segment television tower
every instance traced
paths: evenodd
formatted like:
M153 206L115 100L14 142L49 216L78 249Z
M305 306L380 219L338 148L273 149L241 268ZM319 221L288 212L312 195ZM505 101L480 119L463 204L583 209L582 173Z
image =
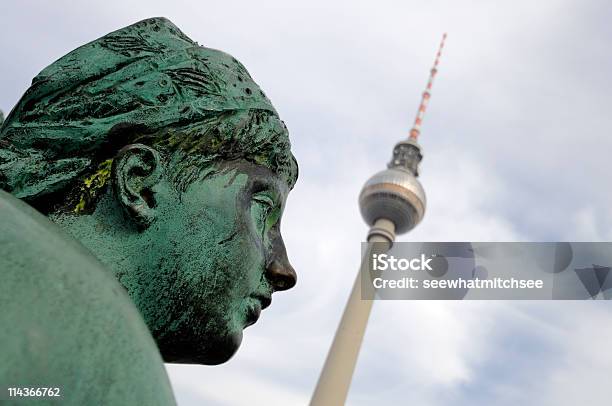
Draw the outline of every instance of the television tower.
M310 403L311 406L329 406L344 405L371 310L373 301L361 297L373 297L374 289L371 284L361 285L360 280L360 273L367 270L367 262L375 250L389 251L397 234L403 234L415 227L423 218L426 206L426 195L418 179L418 166L423 156L421 148L417 141L427 106L431 96L432 87L441 54L447 35L444 33L414 122L408 138L397 143L393 150L392 157L385 170L377 173L365 183L359 197L360 210L363 218L370 228L367 238L369 244L362 261L360 272L355 281L341 320ZM362 289L369 290L368 294L362 296Z

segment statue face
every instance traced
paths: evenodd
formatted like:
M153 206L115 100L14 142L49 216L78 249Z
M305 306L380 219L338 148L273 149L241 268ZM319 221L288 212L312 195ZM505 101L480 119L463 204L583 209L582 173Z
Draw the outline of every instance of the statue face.
M288 192L287 183L265 167L242 161L223 164L215 174L193 182L178 197L158 186L155 190L155 221L139 235L142 251L133 270L125 273L118 272L118 276L143 315L166 361L177 362L215 364L223 362L231 357L240 345L243 329L258 320L261 310L270 305L272 292L291 288L296 283L296 274L288 261L280 232L280 220Z
M213 364L228 360L240 344L243 329L257 320L261 310L270 304L272 292L291 288L295 283L295 272L289 265L280 233L280 220L288 191L287 181L275 173L282 172L294 182L297 176L297 165L291 153L288 132L273 106L239 61L223 52L199 46L165 18L154 18L120 29L67 54L41 72L0 129L0 186L30 203L66 229L115 273L145 320L166 361ZM201 163L212 172L196 181L191 171ZM226 161L209 167L211 161Z

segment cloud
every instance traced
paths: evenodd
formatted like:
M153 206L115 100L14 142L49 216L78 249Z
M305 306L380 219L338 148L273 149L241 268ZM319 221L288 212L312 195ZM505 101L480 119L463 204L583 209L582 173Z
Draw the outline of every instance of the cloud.
M303 404L307 403L308 398L302 393L288 389L287 386L266 377L260 377L252 371L245 372L238 368L234 368L232 372L232 379L216 374L208 374L203 377L199 374L199 370L211 367L193 366L178 367L174 365L168 365L167 369L171 378L178 404L192 405L216 405L221 406L251 403L259 405L258 401L262 401L272 406Z
M129 2L110 0L96 3L48 2L27 5L3 4L0 46L3 54L0 107L8 112L41 68L77 46L137 20L158 15L167 16L197 42L229 52L242 61L273 102L290 129L294 151L300 163L300 180L290 197L283 221L283 232L290 257L299 275L296 289L274 295L273 303L256 325L246 330L242 348L229 363L215 367L168 365L168 369L180 405L306 404L313 390L359 264L359 244L367 234L355 200L364 181L387 164L393 144L408 133L441 33L450 32L423 130L424 159L421 178L429 199L424 223L401 240L445 241L591 240L610 239L612 223L609 207L612 200L607 164L612 146L611 89L609 80L612 58L605 50L611 33L604 11L608 4L600 1L412 2L253 2ZM608 311L588 303L453 303L396 301L375 303L348 404L501 405L517 404L566 405L602 402L611 365L604 343L609 342Z

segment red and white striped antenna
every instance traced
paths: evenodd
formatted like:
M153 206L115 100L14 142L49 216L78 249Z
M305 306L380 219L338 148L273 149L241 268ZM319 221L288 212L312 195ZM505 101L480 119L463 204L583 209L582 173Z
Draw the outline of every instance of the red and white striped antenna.
M431 92L434 78L437 73L437 68L441 55L447 35L448 34L444 33L438 50L434 64L430 72L430 74L426 88L422 95L421 103L420 104L413 127L410 131L410 139L415 140L415 142L420 134L421 127L426 109L431 96Z

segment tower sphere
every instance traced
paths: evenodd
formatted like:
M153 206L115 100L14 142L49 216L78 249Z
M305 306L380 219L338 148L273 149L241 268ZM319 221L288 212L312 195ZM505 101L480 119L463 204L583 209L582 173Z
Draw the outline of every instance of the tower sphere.
M400 234L405 233L415 227L423 218L426 206L426 197L423 187L413 174L408 171L398 168L389 168L374 175L366 182L360 194L359 203L362 217L371 228L378 219L383 218L390 220L395 224L395 233Z
M368 180L363 187L359 197L359 204L362 217L371 228L377 220L382 218L392 221L395 226L395 233L402 234L414 228L423 218L426 206L426 197L423 187L416 177L418 173L418 164L422 157L419 145L414 140L406 140L397 144L393 152L393 157L386 170L377 173Z

